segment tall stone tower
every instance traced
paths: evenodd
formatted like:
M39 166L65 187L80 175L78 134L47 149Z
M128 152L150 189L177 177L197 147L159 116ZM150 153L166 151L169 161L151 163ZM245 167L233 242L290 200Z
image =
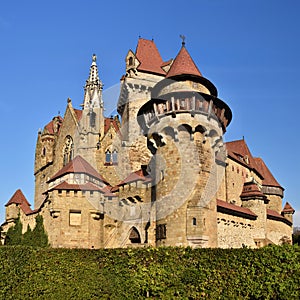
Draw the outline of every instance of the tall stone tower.
M126 73L121 80L121 90L117 108L122 120L122 143L123 149L126 154L123 158L124 164L121 171L125 177L132 171L139 169L141 164L147 164L149 160L150 154L146 146L146 140L141 133L137 120L137 114L141 106L151 99L151 91L154 85L165 77L172 60L164 62L153 40L139 38L137 47L135 52L129 50L125 59L126 65Z
M138 115L138 121L143 132L147 139L148 148L153 155L148 168L153 180L152 202L155 207L156 235L157 246L162 245L184 245L213 247L217 246L216 203L216 193L221 180L221 172L224 166L225 151L223 151L222 137L232 117L230 108L221 100L217 96L217 88L201 74L188 52L183 42L180 50L167 73L165 78L154 86L151 93L151 99L140 108Z

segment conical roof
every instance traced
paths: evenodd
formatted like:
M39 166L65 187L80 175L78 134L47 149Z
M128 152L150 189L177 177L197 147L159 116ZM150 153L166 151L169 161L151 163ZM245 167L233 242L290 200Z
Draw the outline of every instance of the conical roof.
M33 212L32 211L30 207L30 205L26 198L20 189L18 189L13 195L5 206L7 207L8 206L12 204L16 204L20 206L20 207L23 211L25 214L29 214Z
M187 50L183 44L179 52L173 62L165 78L169 78L178 75L184 75L182 74L191 75L202 76L202 75Z
M295 211L291 205L287 202L286 203L282 211L284 213L292 213L292 215Z

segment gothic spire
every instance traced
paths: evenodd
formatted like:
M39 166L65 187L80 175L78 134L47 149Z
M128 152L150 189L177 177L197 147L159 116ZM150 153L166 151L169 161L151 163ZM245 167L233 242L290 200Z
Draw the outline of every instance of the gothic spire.
M103 85L99 77L97 63L96 64L97 58L95 54L93 54L92 57L92 63L90 67L89 77L86 81L85 88L84 86L85 93L84 98L83 109L88 109L92 108L101 107L103 106L102 97L102 93Z

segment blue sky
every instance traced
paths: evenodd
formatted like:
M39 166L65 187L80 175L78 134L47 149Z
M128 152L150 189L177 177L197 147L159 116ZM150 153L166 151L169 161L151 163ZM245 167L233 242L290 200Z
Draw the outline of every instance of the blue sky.
M253 155L262 157L274 175L285 189L285 200L290 202L296 210L300 210L298 149L300 145L298 127L298 115L300 111L300 78L298 73L300 68L299 52L300 2L295 0L280 1L272 0L257 1L221 0L167 1L56 1L17 0L0 2L0 85L1 89L0 100L1 110L0 127L2 140L0 151L0 188L0 219L4 220L4 205L18 187L33 205L34 178L33 171L35 146L38 129L46 125L59 110L63 116L66 105L66 100L69 96L77 109L83 98L83 86L88 75L92 52L97 54L101 78L106 89L118 83L125 69L125 56L129 49L135 49L139 36L154 40L164 60L175 57L181 46L180 34L186 35L186 46L203 75L217 86L220 96L233 110L233 119L225 136L227 141L244 137ZM111 110L114 100L110 98L105 105ZM295 214L295 223L300 226L300 213Z

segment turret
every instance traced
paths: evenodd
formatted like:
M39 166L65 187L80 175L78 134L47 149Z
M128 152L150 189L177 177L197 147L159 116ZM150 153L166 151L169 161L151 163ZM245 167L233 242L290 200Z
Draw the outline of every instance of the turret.
M153 197L152 202L156 202L156 218L157 232L162 232L161 227L166 234L157 236L157 245L189 245L195 247L215 247L217 242L217 234L216 225L211 221L216 219L216 202L215 195L221 180L220 171L224 166L217 156L222 157L219 152L224 150L222 140L223 134L231 120L232 116L230 108L221 100L217 96L217 89L209 80L203 77L187 50L184 41L180 50L168 71L165 78L156 84L151 91L151 99L140 108L138 114L138 121L143 133L147 138L148 147L153 155L149 168L153 179ZM182 226L182 222L186 222L186 226Z
M287 202L286 203L281 213L283 217L284 217L290 221L292 224L293 222L293 215L295 212L295 211L291 205Z
M267 205L269 201L265 195L261 191L256 182L245 182L243 188L243 190L240 196L242 202L242 206L247 208L257 215L257 218L255 226L255 230L253 233L254 240L257 246L262 246L265 242L266 234L267 212Z

